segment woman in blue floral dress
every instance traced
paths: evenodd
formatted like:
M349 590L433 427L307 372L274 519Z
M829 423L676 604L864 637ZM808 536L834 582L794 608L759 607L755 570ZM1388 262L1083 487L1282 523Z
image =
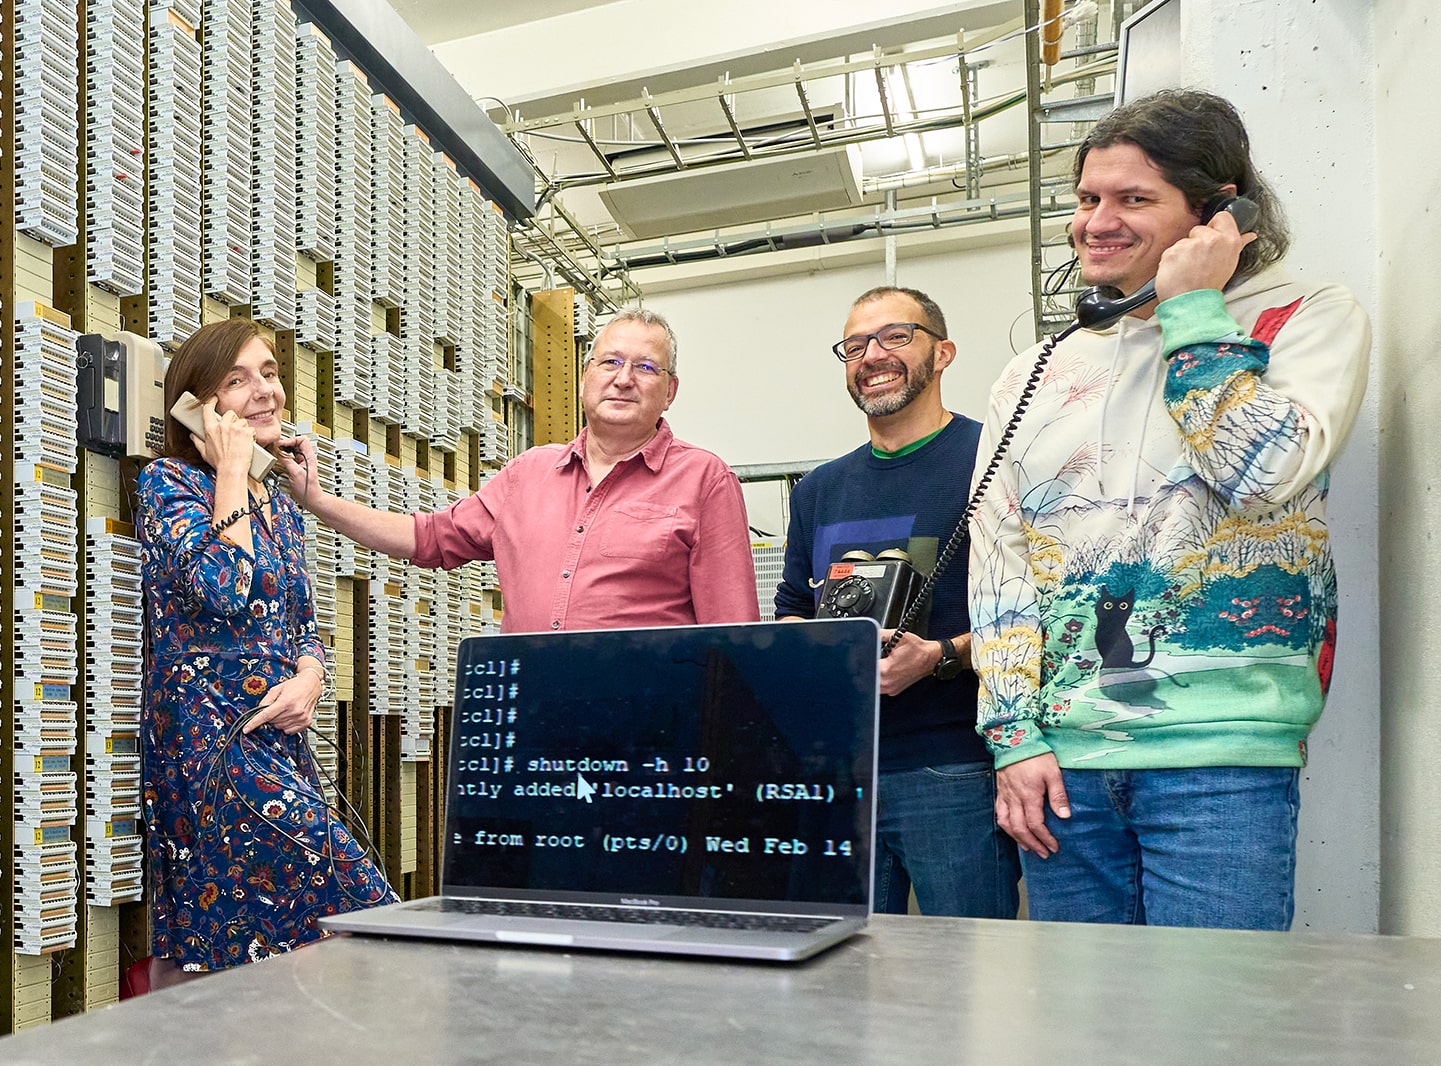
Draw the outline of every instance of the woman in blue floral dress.
M152 988L293 949L322 937L321 916L396 901L384 876L326 804L305 735L325 682L324 650L315 625L311 585L304 568L301 516L292 502L248 477L253 443L272 449L281 442L284 395L274 350L249 321L234 319L202 328L174 355L166 377L166 410L186 391L204 399L204 439L192 435L172 416L167 416L165 457L148 465L140 475L138 518L150 643L143 723L144 799L152 924Z

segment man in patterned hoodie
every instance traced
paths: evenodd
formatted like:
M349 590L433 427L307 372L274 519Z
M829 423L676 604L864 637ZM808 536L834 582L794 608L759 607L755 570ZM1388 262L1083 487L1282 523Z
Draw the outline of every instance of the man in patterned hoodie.
M1033 919L1287 930L1292 920L1299 776L1308 734L1323 707L1335 644L1336 580L1325 520L1329 475L1362 400L1370 341L1368 318L1346 289L1292 282L1276 267L1289 242L1279 204L1252 166L1245 127L1229 102L1200 91L1166 91L1123 106L1099 122L1079 149L1073 174L1079 203L1070 228L1084 281L1133 294L1154 277L1157 298L1110 325L1076 332L1056 347L973 523L970 591L974 654L980 679L978 727L997 760L997 820L1020 844ZM1015 360L994 387L978 456L992 454L1040 348ZM1240 195L1258 205L1254 233L1240 231L1232 214L1205 210L1216 198Z

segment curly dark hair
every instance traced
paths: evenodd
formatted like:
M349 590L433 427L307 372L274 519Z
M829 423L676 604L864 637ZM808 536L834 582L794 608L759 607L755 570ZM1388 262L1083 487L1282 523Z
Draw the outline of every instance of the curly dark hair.
M1120 106L1096 122L1077 151L1072 179L1079 184L1086 155L1094 148L1106 148L1123 143L1136 145L1198 211L1227 184L1234 184L1239 195L1254 201L1260 210L1254 228L1258 238L1242 249L1235 277L1247 277L1283 259L1291 239L1281 204L1251 162L1249 138L1239 113L1229 101L1204 91L1166 89Z

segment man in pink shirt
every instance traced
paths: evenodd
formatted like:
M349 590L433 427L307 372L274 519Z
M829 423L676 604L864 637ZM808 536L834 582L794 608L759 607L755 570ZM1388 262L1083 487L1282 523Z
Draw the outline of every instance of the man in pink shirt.
M569 444L536 446L514 459L472 495L437 513L408 515L380 511L324 493L316 483L313 444L295 437L303 459L282 458L295 499L334 529L361 544L424 567L454 567L473 560L495 560L504 600L503 632L523 632L750 621L759 617L748 524L739 480L716 455L676 439L662 416L676 397L675 336L663 318L651 311L629 309L619 312L601 332L582 368L581 403L587 427Z

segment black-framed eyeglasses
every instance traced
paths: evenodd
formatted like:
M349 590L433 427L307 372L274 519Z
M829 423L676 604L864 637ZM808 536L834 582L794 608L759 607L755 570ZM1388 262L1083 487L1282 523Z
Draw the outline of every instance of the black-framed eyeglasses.
M636 374L643 377L658 377L659 375L672 373L669 369L652 360L647 359L629 360L617 357L596 357L586 361L586 365L593 365L598 369L610 375L618 375L625 366L629 365Z
M832 352L843 362L850 362L863 358L872 339L884 350L894 350L905 346L913 340L915 331L919 330L938 340L947 339L922 324L913 322L889 324L872 333L854 335L846 338L832 346Z

